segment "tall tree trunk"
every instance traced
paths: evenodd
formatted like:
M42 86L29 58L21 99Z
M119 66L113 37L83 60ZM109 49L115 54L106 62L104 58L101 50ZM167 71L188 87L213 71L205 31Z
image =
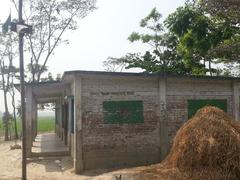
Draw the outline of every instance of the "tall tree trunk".
M8 124L9 130L9 139L11 142L12 138L11 125L10 120L9 119L9 126Z
M18 139L19 138L18 134L17 125L16 113L15 98L15 94L14 87L12 87L12 94L10 93L12 98L12 102L13 112L14 128L15 135L15 139ZM12 80L12 86L13 84L13 78Z
M7 91L5 83L4 71L4 64L1 60L0 64L2 79L2 86L4 95L4 99L5 115L4 123L5 129L5 141L8 141L9 139L9 131L8 133L9 127L8 125L9 121L9 113L8 109L7 96Z
M8 141L9 139L9 131L8 133L9 127L9 114L7 102L7 93L5 89L3 90L4 92L4 99L5 113L5 120L4 124L5 128L5 141Z

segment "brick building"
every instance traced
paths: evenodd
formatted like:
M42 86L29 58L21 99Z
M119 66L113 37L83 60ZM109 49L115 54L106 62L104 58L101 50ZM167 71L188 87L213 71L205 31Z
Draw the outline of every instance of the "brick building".
M221 108L239 120L239 98L240 78L186 76L165 76L157 74L135 73L123 73L84 71L70 71L64 73L62 80L59 82L32 84L26 84L26 93L27 105L26 109L27 125L27 152L28 156L32 156L31 147L33 142L37 134L37 104L51 102L56 104L56 125L55 132L69 148L69 152L72 158L76 173L81 173L83 170L97 168L143 165L160 162L167 154L174 136L179 127L191 117L201 107L205 105L214 105Z

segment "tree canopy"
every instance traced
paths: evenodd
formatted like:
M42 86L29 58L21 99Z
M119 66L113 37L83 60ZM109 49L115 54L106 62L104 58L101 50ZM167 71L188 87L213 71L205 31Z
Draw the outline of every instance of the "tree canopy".
M33 82L37 82L41 81L43 73L47 71L47 64L50 58L54 53L55 48L63 43L68 44L69 42L67 38L63 36L67 31L73 31L77 29L78 25L79 19L83 18L95 9L96 0L32 0L26 0L24 8L24 18L27 24L32 25L34 29L34 33L25 37L27 38L26 45L26 50L30 55L30 62L27 67L28 72L30 75L29 80ZM15 5L18 11L16 0L11 0Z
M221 61L227 63L231 62L232 63L236 62L239 63L240 59L239 51L240 49L240 34L239 30L240 26L240 13L239 9L240 5L240 1L238 0L205 0L197 1L193 0L193 3L195 7L196 7L213 20L218 23L219 29L222 29L227 37L225 37L223 41L217 44L212 50L212 54L222 59Z
M15 103L15 99L14 95L15 95L13 84L18 75L18 68L14 66L14 58L15 58L17 54L17 50L16 46L17 44L17 40L16 35L13 35L12 32L7 32L1 33L0 31L0 84L0 88L3 92L4 112L5 117L3 123L4 123L5 131L5 140L9 140L11 137L9 136L10 124L12 123L11 120L13 119L14 121L15 134L15 138L19 138L18 137L16 122ZM8 95L10 95L12 100L13 114L13 118L10 117L12 117L9 111L9 106L8 108L9 102Z
M184 74L189 73L190 70L184 66L181 55L177 53L176 45L178 42L178 40L174 34L170 32L166 32L164 25L161 21L162 15L158 12L156 8L153 8L151 12L144 18L140 22L140 26L146 33L133 32L127 39L131 42L140 41L145 44L149 45L149 50L144 53L130 53L120 58L110 58L114 61L108 62L116 64L115 61L123 62L125 63L125 69L134 68L140 68L148 72L153 73L167 73Z
M194 0L195 4L207 13L209 13L211 16L230 21L231 23L238 24L239 26L240 20L240 13L239 9L240 5L240 1L238 0L202 0L198 1Z
M239 32L239 28L237 28L230 23L225 21L219 21L212 17L208 16L200 9L194 6L190 5L183 6L185 7L180 7L165 20L165 23L169 30L175 34L179 39L178 49L180 53L182 53L186 63L191 59L195 61L204 61L204 65L207 60L209 64L208 70L211 75L215 71L211 66L211 62L224 58L222 54L216 53L216 48L221 44L231 39ZM224 55L225 58L228 57Z
M235 7L236 3L232 1L231 8L226 5L225 10L228 9L230 14L232 14L233 18L221 16L221 14L210 12L207 7L214 5L213 0L208 0L208 2L203 0L204 1L194 1L187 3L182 7L177 8L176 11L169 15L162 24L161 15L155 8L144 18L140 22L140 27L143 28L145 33L133 32L128 39L131 42L140 41L145 44L149 44L149 50L143 53L130 53L120 58L111 58L111 63L124 63L126 69L133 68L140 68L150 73L155 72L177 74L210 75L219 75L219 74L223 68L225 72L226 67L219 69L215 64L222 63L226 64L240 62L239 55L240 30L239 25L234 17L238 17ZM217 11L220 4L216 4L215 10ZM230 73L226 71L225 75Z

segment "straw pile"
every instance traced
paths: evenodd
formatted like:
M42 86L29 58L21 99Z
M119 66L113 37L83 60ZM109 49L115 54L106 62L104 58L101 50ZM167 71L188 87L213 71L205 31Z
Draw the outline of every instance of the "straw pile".
M192 174L199 172L203 172L203 177L206 172L211 173L215 173L223 179L240 179L240 123L235 121L223 111L215 107L208 106L201 109L197 112L195 116L186 123L176 134L172 148L169 154L164 163L167 167L177 167L180 171L184 171L193 172ZM210 177L209 173L207 177Z
M162 163L151 167L141 173L141 179L147 179L150 177L155 177L152 179L226 179L240 179L240 123L235 121L223 111L215 107L209 106L199 110L193 118L189 120L180 128L175 137L172 148L168 156Z

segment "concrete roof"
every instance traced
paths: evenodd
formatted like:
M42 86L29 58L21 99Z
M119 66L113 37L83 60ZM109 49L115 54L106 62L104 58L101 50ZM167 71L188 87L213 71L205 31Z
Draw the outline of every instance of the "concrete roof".
M66 84L59 82L49 82L51 83L47 83L31 84L31 85L34 96L40 101L40 99L44 101L48 100L49 99L58 99L60 97L67 86Z
M217 76L213 76L193 75L175 75L171 74L155 73L150 73L144 72L140 73L126 72L117 72L97 71L89 71L79 70L75 70L73 71L65 71L60 81L51 81L35 83L26 83L26 85L30 85L33 87L38 86L36 87L43 86L50 85L50 84L54 86L54 84L61 84L65 83L63 81L69 79L75 75L93 75L102 76L100 75L107 76L117 76L136 77L156 77L175 78L180 78L193 79L212 80L230 80L239 81L240 83L240 77L235 77ZM16 89L20 90L20 84L15 84Z
M100 75L119 76L123 76L148 77L158 77L181 78L200 79L219 80L235 80L240 81L240 77L235 77L217 76L212 76L194 75L176 75L172 74L154 73L149 73L145 72L139 73L119 72L115 72L97 71L89 71L78 70L74 71L65 71L63 75L63 78L70 75Z
M67 84L63 83L59 81L52 81L48 82L32 83L26 83L27 88L28 87L31 87L31 89L35 98L38 103L44 103L55 102L59 100L59 98L62 94L65 88L66 86L67 88ZM19 92L20 90L20 84L15 84L16 90L17 88Z
M36 83L26 83L26 86L30 86L32 88L34 95L38 102L39 103L44 103L52 101L56 101L61 95L63 91L68 85L75 75L84 76L92 75L95 76L110 76L141 77L153 77L158 78L156 77L175 78L193 79L206 80L224 80L235 81L240 82L240 78L239 77L235 77L213 76L204 76L182 75L175 75L156 73L137 73L121 72L117 72L95 71L85 71L80 70L76 71L68 71L64 72L63 76L61 81L52 81ZM20 85L15 83L15 87L20 91Z

